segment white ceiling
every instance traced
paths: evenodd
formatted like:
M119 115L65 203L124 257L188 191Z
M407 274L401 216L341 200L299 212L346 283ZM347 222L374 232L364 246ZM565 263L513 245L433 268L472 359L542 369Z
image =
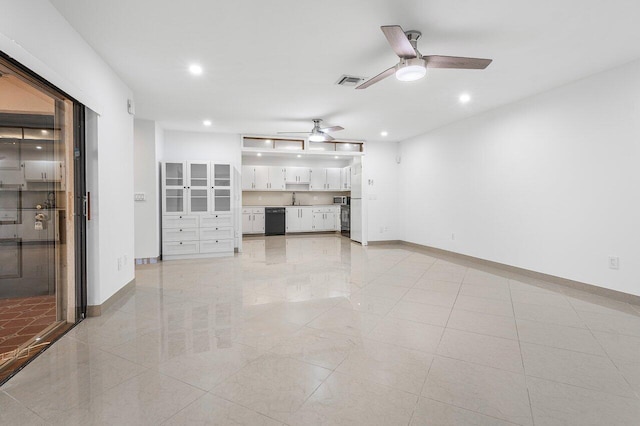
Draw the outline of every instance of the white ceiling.
M326 125L341 125L347 130L334 134L340 138L398 141L483 111L639 58L640 54L640 2L636 0L419 0L409 1L387 0L245 0L223 1L199 0L51 0L53 4L135 92L136 117L157 120L166 128L186 130L262 134L273 134L280 130L305 131L312 129L311 118L324 118ZM371 77L398 62L379 27L393 24L423 32L419 45L421 53L493 58L494 62L485 70L430 70L425 79L404 84L391 77L363 91L334 85L342 73ZM191 62L199 62L206 70L201 77L193 77L186 71ZM457 99L461 92L471 93L471 103L461 106ZM203 128L202 119L212 119L213 127ZM379 135L383 129L390 133L385 139Z

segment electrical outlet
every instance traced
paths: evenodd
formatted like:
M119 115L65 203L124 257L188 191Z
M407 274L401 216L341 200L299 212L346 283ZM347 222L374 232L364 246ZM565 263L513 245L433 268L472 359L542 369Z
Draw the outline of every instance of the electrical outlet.
M451 240L455 240L455 233L452 233L451 236Z
M609 256L609 269L615 269L615 270L619 269L619 257L615 256Z
M128 260L127 255L124 255L123 258L123 266L126 266L128 262Z
M121 271L122 267L122 258L119 257L117 260L117 270L120 271Z
M262 196L258 196L258 199L259 201L262 200Z
M313 200L316 201L318 200L318 197L317 196L313 196Z

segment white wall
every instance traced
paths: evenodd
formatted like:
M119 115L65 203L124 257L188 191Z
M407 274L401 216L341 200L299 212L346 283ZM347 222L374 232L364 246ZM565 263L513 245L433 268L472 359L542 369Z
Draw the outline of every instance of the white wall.
M160 252L160 235L158 231L160 226L160 216L158 168L159 162L157 152L156 125L154 121L135 119L134 124L134 193L144 193L146 200L134 202L135 222L135 259L159 257Z
M89 241L89 247L98 246L99 253L89 253L88 304L99 305L134 278L133 257L134 252L133 203L133 119L126 111L127 99L132 97L131 92L119 78L66 21L47 0L4 0L0 14L0 50L9 55L98 113L97 124L97 147L87 155L97 155L97 181L88 183L99 190L91 194L94 198L92 215L100 218L98 223L91 224L94 241ZM117 269L117 258L128 260L121 270ZM96 159L88 158L88 164L96 164Z
M364 216L368 218L368 242L375 241L396 240L400 239L399 213L399 197L398 190L400 166L397 162L398 150L398 143L392 142L367 142L365 156L363 160L364 166L363 197L367 197L367 214Z
M627 65L492 111L487 112L401 143L402 160L400 177L402 238L408 241L444 249L633 294L640 295L640 157L640 60ZM620 256L620 270L608 269L610 255Z

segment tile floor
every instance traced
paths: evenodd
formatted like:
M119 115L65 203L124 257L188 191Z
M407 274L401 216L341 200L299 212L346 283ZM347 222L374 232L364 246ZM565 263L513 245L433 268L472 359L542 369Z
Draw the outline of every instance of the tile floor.
M362 247L338 236L252 238L244 241L244 253L233 258L165 262L136 268L136 289L103 317L87 319L0 388L0 424L46 424L181 425L185 424L304 425L330 424L351 425L640 425L640 308L574 290L427 255L401 245Z

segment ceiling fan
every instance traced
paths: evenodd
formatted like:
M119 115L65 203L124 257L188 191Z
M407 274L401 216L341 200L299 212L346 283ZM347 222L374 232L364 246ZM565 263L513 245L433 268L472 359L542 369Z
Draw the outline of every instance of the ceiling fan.
M335 126L322 128L319 126L323 119L313 119L314 124L313 129L309 132L278 132L278 134L309 134L309 141L315 142L319 142L328 141L334 140L335 139L326 132L331 132L343 130L343 127L339 126Z
M397 79L403 81L412 81L417 80L425 76L427 68L481 69L485 69L493 60L489 59L445 56L434 55L424 56L417 50L417 42L421 35L421 32L413 30L405 31L398 25L392 25L390 26L380 26L382 30L393 50L400 59L399 63L361 84L355 89L364 89L374 84L395 73Z

